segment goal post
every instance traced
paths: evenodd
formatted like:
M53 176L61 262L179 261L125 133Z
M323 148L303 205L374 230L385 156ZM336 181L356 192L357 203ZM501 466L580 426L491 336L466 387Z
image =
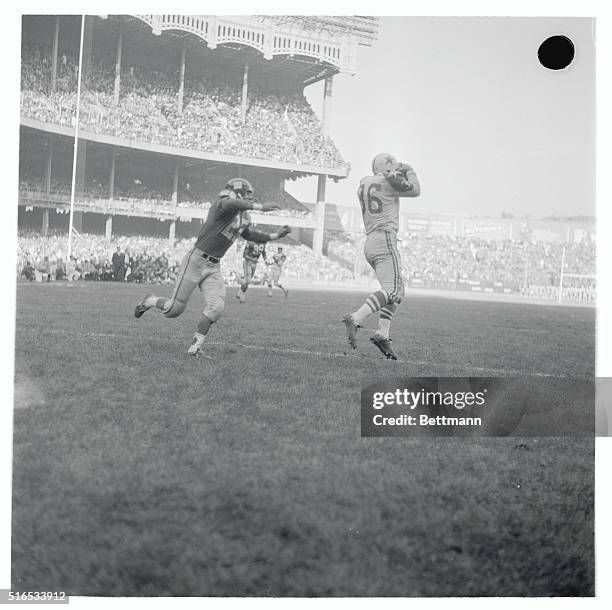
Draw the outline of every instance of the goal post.
M568 265L566 260L567 248L567 244L562 249L559 279L557 301L560 304L564 302L578 302L588 304L594 304L596 300L596 274L566 272L567 268L576 270L576 265L571 262Z
M596 275L565 273L561 273L558 291L558 303L569 302L595 303L596 299Z

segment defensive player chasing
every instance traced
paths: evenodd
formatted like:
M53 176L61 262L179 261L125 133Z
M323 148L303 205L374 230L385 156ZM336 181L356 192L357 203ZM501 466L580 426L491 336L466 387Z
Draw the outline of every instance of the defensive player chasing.
M255 272L260 256L267 262L265 244L252 241L246 243L243 252L243 280L236 295L240 302L244 303L246 299L246 292L250 284Z
M283 248L279 246L276 253L272 256L272 260L269 266L267 274L268 296L272 298L272 285L276 286L283 291L285 298L287 298L289 293L288 289L284 288L279 282L283 266L286 260L286 256L283 252Z
M191 345L188 350L188 354L196 356L200 354L211 325L217 321L223 313L225 300L225 285L220 269L220 260L240 234L246 240L262 243L282 238L292 232L289 227L284 225L278 233L263 233L252 228L248 210L270 211L278 208L277 204L269 202L257 203L253 196L253 190L248 181L241 179L231 179L211 207L194 246L186 255L181 265L172 297L168 299L149 295L136 305L134 316L139 319L148 309L155 308L169 318L176 318L183 312L192 293L197 286L204 295L205 307Z
M420 195L420 184L412 167L402 163L398 163L394 157L386 153L381 153L376 155L372 162L372 176L367 176L361 179L358 192L366 234L364 252L366 259L374 271L382 289L370 295L359 309L343 317L349 343L354 350L357 346L356 339L357 332L368 315L380 311L378 328L370 340L387 358L397 360L389 336L390 325L396 309L404 294L401 260L397 247L397 236L399 225L399 197L416 197Z

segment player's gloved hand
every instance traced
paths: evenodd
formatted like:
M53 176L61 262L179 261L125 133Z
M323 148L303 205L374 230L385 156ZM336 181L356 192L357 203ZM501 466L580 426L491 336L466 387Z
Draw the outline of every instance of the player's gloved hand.
M291 233L292 229L287 225L285 225L279 230L278 235L279 233L279 239L282 238Z
M402 163L398 163L396 167L395 167L393 171L401 173L404 177L406 177L408 172L412 169L409 165Z
M267 211L272 211L280 209L280 208L279 204L272 202L265 202L261 204L262 206L262 211L266 212Z
M414 185L410 182L409 175L413 170L411 166L403 163L398 163L388 175L387 178L390 184L399 191L405 192L409 192L414 189Z

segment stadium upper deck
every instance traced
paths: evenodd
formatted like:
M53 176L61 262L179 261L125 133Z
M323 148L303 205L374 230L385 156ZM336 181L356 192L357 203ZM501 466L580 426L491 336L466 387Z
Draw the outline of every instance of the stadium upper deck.
M84 139L216 161L277 168L296 177L313 174L328 175L336 179L347 177L348 167L328 134L333 75L354 72L356 44L368 44L376 34L376 21L368 18L224 17L172 15L142 15L138 16L91 17L86 20L82 81L80 128ZM24 18L22 60L22 125L69 135L75 120L80 19L73 17L34 16ZM318 119L302 93L305 86L322 79L326 81L322 121Z
M316 218L302 223L315 229L314 248L321 250L324 216L325 183L328 177L337 180L346 177L350 169L328 134L333 75L355 72L356 46L372 44L377 34L378 20L370 17L235 17L164 15L87 16L80 79L81 86L79 128L81 171L91 164L92 152L103 150L115 161L131 158L139 165L145 158L151 167L166 165L169 160L175 169L168 183L175 185L168 204L156 210L151 203L131 210L131 215L177 218L178 187L188 167L192 175L202 172L210 184L215 182L234 173L254 180L265 190L283 191L284 180L318 174ZM48 171L47 186L54 180L55 152L75 136L81 19L77 16L25 16L22 29L22 79L21 112L22 140L37 141L37 149L45 151ZM317 117L304 96L304 86L325 79L322 120ZM113 214L125 214L121 206L83 202L82 175L77 184L77 209ZM42 199L27 192L20 199L21 205L40 207L66 203L46 194ZM106 179L112 201L114 169Z

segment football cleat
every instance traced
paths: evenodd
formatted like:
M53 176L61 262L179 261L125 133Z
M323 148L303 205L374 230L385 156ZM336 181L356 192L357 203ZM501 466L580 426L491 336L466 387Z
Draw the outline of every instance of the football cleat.
M147 295L143 300L136 305L134 312L134 318L139 319L144 313L150 309L150 307L145 306L144 303L146 300L150 295Z
M187 351L188 355L190 355L196 358L203 354L203 350L201 348L202 343L198 343L198 338L194 337L190 346Z
M352 314L346 314L342 319L346 329L348 341L350 345L354 350L357 349L356 337L358 330L361 327L355 321Z
M273 295L271 290L269 290L267 294L268 297L272 297Z
M391 340L385 337L378 333L376 333L369 339L382 353L387 359L397 360L397 357L393 350L391 346Z

